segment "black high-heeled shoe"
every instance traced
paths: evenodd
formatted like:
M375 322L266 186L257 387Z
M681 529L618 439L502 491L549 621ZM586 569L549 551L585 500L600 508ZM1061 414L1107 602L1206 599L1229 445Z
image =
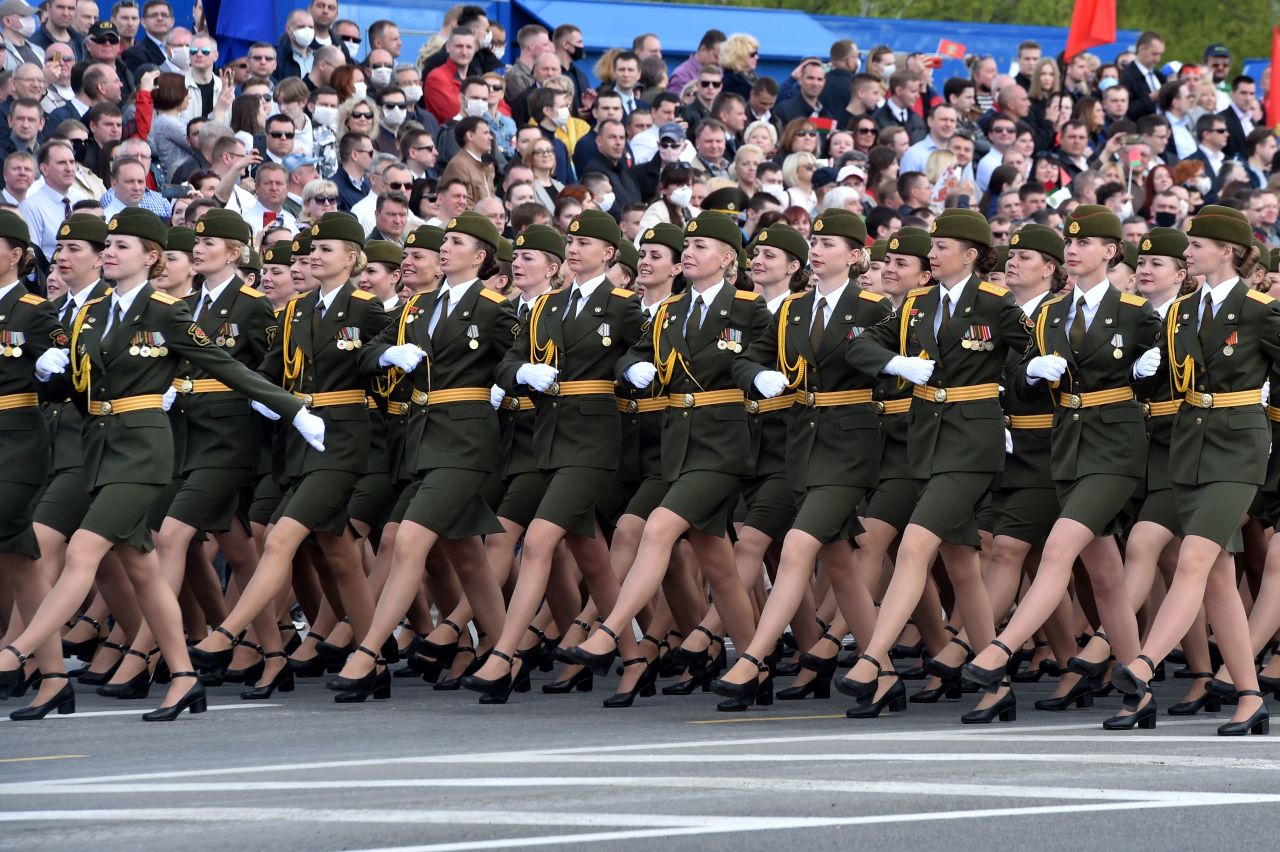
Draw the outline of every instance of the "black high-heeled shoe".
M645 668L634 686L630 691L616 693L603 701L602 706L609 709L632 707L637 696L642 697L651 697L656 695L656 668L654 664L642 657L637 657L624 661L623 666L627 667L644 664Z
M98 695L124 700L133 700L144 699L149 696L149 689L153 679L153 675L149 668L151 654L143 654L129 647L125 653L142 659L144 668L136 675L123 683L107 683L98 687L96 691Z
M259 644L247 642L241 642L240 644L257 652L261 656L258 661L242 669L227 669L222 676L223 683L255 684L261 677L265 669L265 653L263 647Z
M1269 713L1264 701L1257 710L1247 719L1240 722L1229 722L1216 729L1219 736L1265 735L1269 734ZM1255 690L1241 690L1236 694L1240 697L1256 697L1263 698L1262 692Z
M1112 672L1110 684L1130 698L1140 700L1143 695L1150 691L1148 681L1138 678L1127 665L1117 663ZM1151 671L1155 671L1155 665L1149 657L1141 653L1135 658L1146 663ZM1207 687L1212 693L1215 681L1211 680Z
M439 624L450 627L454 631L457 638L451 643L438 643L431 641L424 636L418 637L414 640L417 645L416 650L425 655L433 657L441 661L443 665L451 665L453 656L459 651L459 641L462 634L462 628L448 618L443 618ZM445 657L449 657L449 663L444 662Z
M1093 680L1100 680L1105 674L1107 669L1114 657L1110 655L1102 662L1092 662L1076 656L1071 657L1068 661L1067 670ZM1107 636L1099 630L1092 635L1110 644Z
M997 691L1000 683L1007 673L1007 665L994 669L987 669L979 667L970 662L961 666L961 674L964 679L978 685L985 691L992 692ZM1013 653L1009 647L999 639L993 639L990 644L1005 652L1008 661L1012 659ZM953 637L952 642L961 642ZM926 670L930 666L927 661Z
M42 676L42 679L62 679L68 682L47 702L18 709L9 714L9 718L14 721L37 720L42 719L51 712L56 711L58 715L67 715L75 712L75 694L69 679L65 673L50 673Z
M377 700L385 700L391 698L391 679L389 670L385 666L385 662L380 658L376 658L375 671L371 673L373 677L371 682L362 689L340 693L334 697L334 703L364 703L370 696ZM376 669L377 665L383 665L381 672Z
M96 633L93 638L78 642L72 642L63 638L61 642L64 658L77 658L87 663L91 659L102 639L101 635L101 624L98 620L86 615L77 615L70 624L73 627L81 622L91 623Z
M463 646L458 649L456 656L472 655L473 659L464 669L462 674L455 678L443 672L432 688L437 691L456 691L461 689L461 678L476 671L483 663L482 659L476 657L474 648Z
M744 712L754 705L763 706L772 706L774 699L774 694L773 690L774 680L772 673L766 676L764 681L758 682L756 692L746 697L728 698L718 703L716 707L718 712Z
M617 654L618 637L615 632L603 623L599 623L599 630L609 636L614 641L614 648L606 653L598 654L585 651L580 645L570 648L566 652L571 662L586 666L599 676L605 676L608 672L612 661Z
M1063 696L1038 700L1034 704L1035 709L1039 710L1057 712L1065 711L1073 705L1077 708L1085 708L1094 706L1092 681L1082 678Z
M686 696L692 694L696 691L711 692L711 682L717 674L709 666L703 670L691 672L688 678L663 687L661 691L664 696Z
M989 707L980 709L975 709L965 714L961 718L962 724L988 724L997 718L1002 722L1011 722L1016 720L1016 698L1011 688L1006 694ZM999 684L1000 688L1010 686L1010 682L1006 680Z
M282 693L288 693L293 691L295 687L295 677L286 663L266 686L254 686L240 693L241 700L261 700L270 699L277 689ZM264 668L266 659L288 657L285 651L274 651L264 653Z
M1127 696L1123 706L1127 709L1134 710L1128 715L1117 715L1107 719L1103 723L1103 729L1108 730L1131 730L1135 727L1144 730L1151 730L1155 728L1158 713L1154 694L1146 705L1137 710L1135 701L1140 702L1142 695L1137 696Z
M961 682L964 668L974 656L972 648L963 640L957 636L953 636L948 643L957 645L964 649L966 662L959 666L952 666L939 662L935 657L929 656L924 658L922 667L925 673L941 678L945 682ZM1004 676L1004 670L1000 669L1000 676Z
M1234 684L1213 677L1206 686L1206 691L1224 700L1233 701L1238 698L1238 692Z
M1260 690L1264 692L1271 692L1275 697L1280 698L1280 678L1271 677L1259 675L1258 680L1260 686Z
M858 705L846 711L846 717L859 719L870 718L877 718L883 710L887 709L891 712L904 712L907 707L907 699L905 686L901 679L896 677L896 673L888 672L894 675L896 679L893 685L884 693L879 700L867 700L864 704L861 700Z
M583 692L590 692L593 688L594 674L590 669L583 667L568 679L558 680L543 685L541 691L545 694L566 694L574 691Z
M142 715L142 721L173 721L185 710L189 710L192 715L205 712L207 708L206 693L204 685L200 682L195 671L189 672L175 672L171 675L174 679L186 677L195 679L193 686L174 704L167 707L161 707Z
M866 682L852 680L847 674L834 680L834 687L841 693L860 700L872 696L876 690L876 681ZM877 669L877 679L884 668L882 663L868 654L863 654L861 658L873 663Z
M908 698L909 703L929 704L937 703L944 698L951 700L960 699L963 694L960 683L943 681L937 688L923 688Z
M18 659L18 667L14 670L0 672L0 700L6 699L13 696L16 689L26 683L23 668L28 658L18 650L13 644L6 646L3 650L11 653Z
M1188 716L1195 715L1202 711L1209 713L1220 712L1222 704L1221 698L1207 691L1198 698L1190 701L1181 702L1170 707L1166 711L1168 715L1177 716ZM1212 679L1212 674L1207 672L1194 673L1196 679Z
M820 674L825 674L829 677L833 676L837 668L837 656L842 647L841 642L828 632L824 632L819 640L826 640L832 643L836 649L836 654L830 657L820 657L808 651L802 653L798 658L800 666Z
M365 675L358 678L350 678L339 675L326 682L325 687L329 690L342 693L371 692L377 676L377 667L381 660L378 654L364 646L360 645L356 648L356 652L365 654L374 660L374 667Z
M125 646L106 640L101 643L102 647L117 651L119 655L115 661L107 670L99 672L88 670L77 676L78 683L88 686L98 686L109 682L123 661Z
M775 697L779 700L787 701L794 700L801 700L811 697L818 700L829 699L831 694L831 675L816 674L814 678L801 685L791 686L777 691Z
M297 628L291 623L277 622L277 629L282 633L282 639L285 632L292 631L292 636L284 643L284 651L286 655L290 655L300 647L302 640Z
M468 673L460 678L460 687L481 694L481 700L486 703L501 704L506 702L512 690L512 679L510 667L514 667L514 658L504 652L495 649L490 649L489 654L507 662L509 666L508 672L500 677L493 679L484 679Z
M213 632L222 634L231 641L231 646L225 650L213 652L203 650L195 646L190 647L188 651L193 667L200 671L207 671L215 669L226 669L232 658L235 648L243 639L243 633L237 637L220 625L213 627Z
M691 670L698 670L706 666L710 659L710 650L712 645L723 642L722 637L717 636L704 626L699 625L694 628L694 632L699 632L705 635L709 641L707 648L697 652L688 650L682 646L672 649L669 655L671 662Z
M756 676L741 684L727 681L723 679L716 679L711 684L711 690L718 695L730 699L743 700L753 697L759 692L760 682ZM743 651L740 656L756 667L758 673L768 671L767 666L757 658Z

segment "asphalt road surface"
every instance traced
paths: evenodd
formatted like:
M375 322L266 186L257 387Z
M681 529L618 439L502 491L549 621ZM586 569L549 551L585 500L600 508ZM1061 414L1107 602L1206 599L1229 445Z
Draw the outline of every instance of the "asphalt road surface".
M856 722L843 717L851 699L785 702L739 714L717 714L712 694L644 699L630 710L603 710L601 682L593 693L545 697L537 689L550 675L538 674L531 694L515 695L506 707L481 707L469 692L436 692L420 681L396 680L392 700L341 706L317 679L267 703L240 702L232 685L210 690L209 713L168 724L146 724L137 717L159 701L120 702L80 689L77 714L28 723L0 721L0 850L119 850L454 850L527 848L686 849L864 848L965 850L1119 848L1123 849L1274 848L1280 805L1280 736L1219 739L1213 732L1227 714L1178 720L1162 715L1155 732L1107 733L1099 724L1120 705L1117 698L1100 699L1095 708L1054 714L1031 709L1052 685L1018 685L1019 715L1016 723L964 727L957 721L974 697ZM1161 708L1178 701L1186 680L1155 685Z

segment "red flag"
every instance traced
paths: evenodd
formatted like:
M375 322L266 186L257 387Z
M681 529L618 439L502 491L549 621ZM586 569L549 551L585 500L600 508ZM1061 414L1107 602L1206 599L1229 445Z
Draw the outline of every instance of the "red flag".
M1067 60L1092 47L1113 43L1116 38L1116 0L1076 0L1074 7L1065 53Z
M1274 126L1280 119L1280 25L1273 26L1270 77L1266 107L1266 120Z
M939 56L946 57L952 59L960 59L964 57L967 51L966 45L948 40L944 38L940 40L937 52Z

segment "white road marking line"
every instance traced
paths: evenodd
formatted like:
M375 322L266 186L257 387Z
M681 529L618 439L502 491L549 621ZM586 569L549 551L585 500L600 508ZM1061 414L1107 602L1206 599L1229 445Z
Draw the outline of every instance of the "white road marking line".
M67 715L52 714L45 717L45 721L55 720L62 721L72 721L90 718L118 716L140 716L144 713L149 712L145 704L136 709L128 710L95 711L79 712ZM284 705L269 703L246 703L242 704L216 705L210 703L207 707L208 711L243 710L252 710L279 707ZM0 717L0 722L7 722L14 721L6 717Z

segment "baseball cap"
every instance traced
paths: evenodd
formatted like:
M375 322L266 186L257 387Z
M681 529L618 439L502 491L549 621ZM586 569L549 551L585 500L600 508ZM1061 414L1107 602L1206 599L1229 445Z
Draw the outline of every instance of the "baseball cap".
M837 183L837 173L832 169L828 167L816 169L811 179L811 184L815 189L835 183Z
M858 177L865 183L867 176L866 170L861 165L853 163L848 163L840 169L835 182L842 184L845 180L851 177Z
M114 23L109 20L99 20L91 27L87 34L87 38L96 41L101 41L108 35L115 36L119 41L119 32Z
M286 171L290 173L302 167L309 165L318 165L321 161L317 158L308 156L301 154L290 154L283 158L282 164Z
M659 139L670 139L685 140L685 131L677 122L668 122L661 125L659 132Z
M1229 49L1225 44L1219 43L1214 43L1205 48L1204 55L1205 60L1212 57L1227 58L1231 56Z
M0 5L0 17L5 17L11 15L29 16L37 13L37 9L20 0L5 0Z

